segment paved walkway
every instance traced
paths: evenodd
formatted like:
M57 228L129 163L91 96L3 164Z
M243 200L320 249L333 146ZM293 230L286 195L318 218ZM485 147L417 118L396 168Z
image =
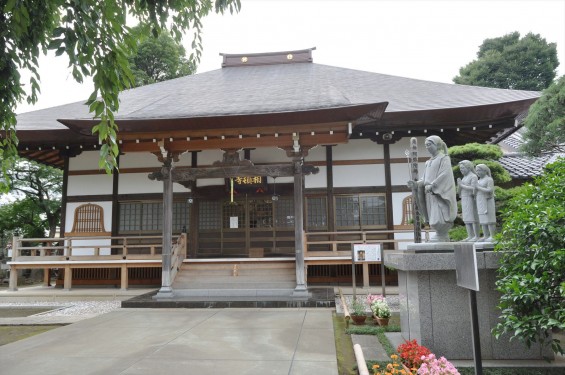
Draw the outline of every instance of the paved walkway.
M148 292L145 288L125 291L109 288L63 290L43 287L26 287L14 292L0 290L0 306L28 305L60 306L65 308L22 318L0 318L0 325L37 324L71 324L0 347L0 374L105 374L204 374L213 373L246 374L337 374L337 367L332 318L333 308L293 309L177 309L119 308L119 302Z
M337 374L336 354L333 336L332 309L120 309L3 346L0 351L0 371L3 375L50 374L204 374L216 373L239 374Z

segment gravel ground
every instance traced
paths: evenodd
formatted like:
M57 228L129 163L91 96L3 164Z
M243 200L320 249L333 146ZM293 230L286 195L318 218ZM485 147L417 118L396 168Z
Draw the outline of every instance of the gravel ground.
M120 308L121 304L121 301L79 301L65 302L61 301L57 302L48 302L39 301L35 302L16 302L0 303L0 307L53 307L53 310L46 312L37 314L34 316L68 316L97 315L106 313Z

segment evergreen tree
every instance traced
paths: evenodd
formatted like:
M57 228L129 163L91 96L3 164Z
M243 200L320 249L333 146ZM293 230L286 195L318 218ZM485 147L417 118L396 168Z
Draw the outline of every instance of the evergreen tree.
M484 40L477 54L478 58L460 69L460 74L453 79L455 83L459 84L498 88L540 91L548 87L553 81L556 75L556 70L559 65L555 43L549 43L538 34L529 33L521 39L518 31L501 37Z

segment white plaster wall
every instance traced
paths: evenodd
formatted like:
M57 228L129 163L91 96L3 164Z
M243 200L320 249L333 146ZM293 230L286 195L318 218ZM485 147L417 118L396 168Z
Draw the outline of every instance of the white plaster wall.
M74 218L74 214L77 207L84 204L89 203L97 204L103 208L104 222L104 230L111 233L112 223L112 201L104 201L102 202L86 202L68 203L67 206L65 224L66 232L71 232L73 227ZM111 240L106 240L93 238L92 240L74 240L72 245L89 246L108 246L111 244ZM94 255L94 248L90 247L73 251L73 256L84 255ZM109 247L100 250L100 255L110 255L111 251Z
M210 186L215 186L219 185L224 186L225 184L225 179L221 178L212 178L210 179L198 179L197 182L197 187Z
M79 156L73 157L69 159L69 171L84 170L99 170L98 162L100 155L98 151L84 151Z
M326 147L324 146L317 146L317 147L310 149L306 158L305 159L306 162L311 161L309 162L316 161L321 161L325 162L326 160Z
M305 177L305 188L326 188L327 186L327 168L325 167L319 167L320 170L318 174L314 174L306 176ZM277 181L279 180L277 177Z
M294 183L294 177L290 176L286 177L278 177L276 178L276 182L277 184L286 183ZM271 178L268 179L269 183L273 183L273 179Z
M129 153L120 156L120 168L160 168L162 165L154 154L142 152L137 152L133 153Z
M174 166L179 167L188 167L192 166L192 152L186 152L180 155L179 156L179 161L174 163Z
M410 177L410 171L408 163L393 163L391 166L391 183L393 186L396 185L406 186L407 182ZM428 158L426 157L424 160L418 159L422 161L418 163L419 177L421 179L425 166L425 162Z
M198 166L207 166L211 165L216 161L221 161L223 158L223 151L219 150L203 150L205 151L198 152L197 161L198 159Z
M69 176L67 194L68 196L89 195L112 194L112 190L113 180L112 175L108 175L104 173L100 173L102 174L90 175Z
M384 169L384 165L370 164L365 165L334 166L333 174L334 178L334 187L347 187L370 186L384 186L385 182Z
M156 193L163 193L163 181L150 180L148 177L148 173L122 173L119 177L119 181L118 194L133 194ZM174 183L173 186L174 192L179 185L181 189L180 191L186 191L181 185Z
M370 140L362 139L358 140L350 140L350 142L346 144L339 144L333 148L333 160L352 160L375 159L381 159L384 157L383 150L383 146L375 143Z
M390 147L391 158L406 158L405 150L410 150L410 141L411 137L405 137L400 140L394 144ZM419 157L420 160L427 160L430 156L426 149L424 145L425 140L427 136L425 137L416 137L417 141ZM442 135L440 132L439 136L442 137ZM448 147L450 146L448 143Z
M278 148L268 148L262 147L250 151L251 161L258 164L263 163L290 163L291 159L287 156L285 151ZM240 151L241 158L243 158L243 151Z

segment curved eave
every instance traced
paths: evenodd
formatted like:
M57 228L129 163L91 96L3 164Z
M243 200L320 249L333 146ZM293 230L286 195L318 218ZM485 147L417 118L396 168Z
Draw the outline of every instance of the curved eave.
M395 112L387 112L378 120L370 125L376 127L383 131L388 129L393 130L402 130L407 129L416 130L420 127L435 127L433 128L445 127L480 126L480 125L492 123L511 118L513 119L520 114L528 109L538 98L532 98L518 101L467 107Z
M516 118L527 111L530 106L538 98L532 98L518 101L468 107L394 112L386 112L379 120L357 126L354 130L353 138L361 138L368 137L378 142L386 142L382 134L391 133L395 136L391 140L397 140L403 137L414 136L424 136L434 134L441 134L444 138L449 140L450 145L458 145L470 142L479 142L496 143L502 134L516 125Z
M152 132L162 132L184 130L188 131L215 130L258 127L277 127L295 125L310 125L322 123L343 121L354 122L367 115L374 121L378 120L383 114L388 104L387 102L307 110L250 114L239 114L203 117L173 118L145 118L115 119L121 133ZM99 122L94 119L59 119L58 121L75 131L83 135L91 134L91 128Z

